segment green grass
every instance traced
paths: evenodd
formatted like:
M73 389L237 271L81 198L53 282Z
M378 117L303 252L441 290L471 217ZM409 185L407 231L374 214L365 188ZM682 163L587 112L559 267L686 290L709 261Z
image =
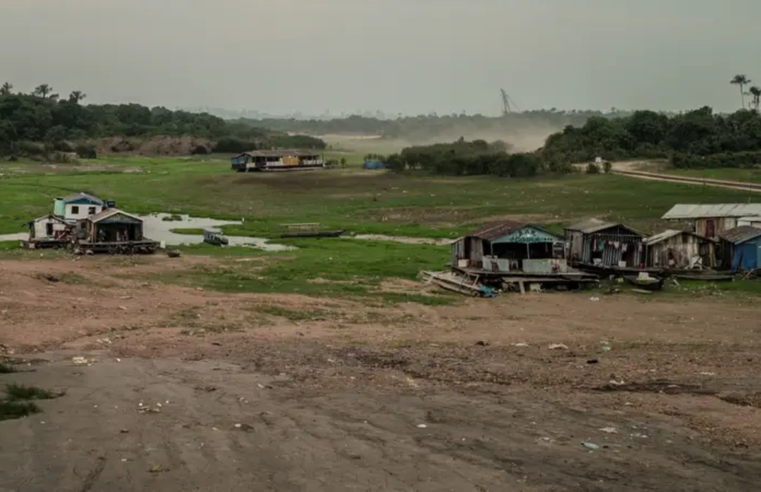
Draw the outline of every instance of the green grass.
M287 320L296 322L303 321L319 321L328 319L329 315L327 311L319 309L293 310L278 306L272 305L270 306L261 306L256 308L256 311L268 315L287 319Z
M161 274L156 278L164 282L185 284L223 292L250 293L288 293L328 297L362 298L380 303L417 302L435 305L452 303L454 298L450 296L401 294L379 291L382 280L390 278L415 279L420 270L440 270L446 266L449 256L449 247L410 245L397 243L339 239L302 239L287 241L299 249L285 253L266 253L244 248L192 247L182 248L187 252L210 251L222 259L218 264L197 266L191 270Z
M52 399L61 395L40 388L12 383L6 385L5 396L0 401L0 421L21 418L41 412L41 410L34 402L34 400Z
M53 175L16 175L0 180L0 233L20 232L24 221L51 211L53 197L84 190L117 201L117 205L135 213L162 212L229 219L247 218L244 225L225 229L225 233L274 237L282 231L281 224L292 222L319 222L326 228L345 228L352 232L415 236L454 237L494 217L529 215L541 222L565 223L591 214L629 222L638 227L647 227L676 202L744 202L756 196L736 191L670 183L657 183L617 176L595 176L577 175L557 178L499 179L492 177L434 177L423 175L396 175L386 172L364 172L355 168L303 173L241 174L231 172L226 161L205 161L192 159L125 157L98 159L101 164L138 167L146 171L142 174L73 172Z
M414 278L420 270L442 270L449 261L449 248L347 239L280 240L285 223L317 222L325 229L345 229L350 232L419 237L455 238L485 223L503 217L542 223L559 232L565 224L590 215L624 222L648 234L674 224L663 224L658 218L676 203L746 202L760 198L756 194L718 188L641 180L613 175L577 175L523 179L501 179L493 177L435 177L418 174L397 175L386 172L366 172L357 167L361 159L358 151L346 169L299 173L241 174L230 171L227 159L203 157L183 158L111 157L83 162L83 166L101 165L142 169L143 173L66 171L53 174L13 174L0 180L0 233L20 232L22 222L51 211L53 197L83 190L117 202L117 206L134 213L162 212L232 220L245 218L245 224L223 227L225 234L274 238L274 242L294 245L299 249L284 253L267 253L248 248L221 248L205 244L177 248L185 254L219 257L218 265L185 272L165 274L162 279L226 292L289 293L334 297L358 297L379 302L418 302L431 304L452 302L449 296L383 293L378 287L384 278ZM18 251L16 242L0 244L0 258L39 259L41 253ZM62 257L61 253L45 252L43 258ZM200 234L198 229L177 229L182 233ZM247 257L257 260L245 263L235 261Z
M742 169L730 168L708 169L684 169L668 168L663 170L670 174L700 178L705 179L712 179L761 183L761 168Z
M40 400L53 399L59 396L59 395L47 390L36 387L12 383L6 385L6 401L19 401Z
M6 420L17 419L41 412L40 408L33 402L27 401L10 401L0 400L0 421Z

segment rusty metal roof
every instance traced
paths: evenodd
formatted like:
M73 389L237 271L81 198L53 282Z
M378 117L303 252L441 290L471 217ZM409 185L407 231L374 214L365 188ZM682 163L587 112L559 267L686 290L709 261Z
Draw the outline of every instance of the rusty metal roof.
M121 214L139 221L142 222L144 221L139 217L115 208L108 208L96 214L89 216L87 220L94 223L98 222L115 215Z
M690 219L705 218L739 217L750 216L761 216L761 203L746 203L744 204L678 204L671 208L662 218L666 220Z
M505 221L495 222L485 226L471 234L468 235L474 237L486 240L492 240L507 235L516 230L517 230L529 224L506 220Z
M667 230L649 237L644 240L644 243L649 246L653 245L672 238L679 235L686 234L690 235L702 240L707 241L712 241L709 239L694 233L690 231L678 230Z
M741 226L730 230L726 231L718 236L722 239L736 245L743 243L761 236L761 229L750 226Z

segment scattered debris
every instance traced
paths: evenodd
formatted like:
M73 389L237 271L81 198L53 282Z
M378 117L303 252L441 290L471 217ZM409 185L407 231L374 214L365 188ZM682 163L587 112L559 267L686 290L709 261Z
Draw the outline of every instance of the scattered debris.
M529 345L528 343L522 342L517 342L519 343L515 343L511 344L512 346L517 347L528 347Z
M175 250L168 250L166 253L169 258L177 258L181 257L181 253L179 250L173 249Z
M617 429L614 427L604 427L599 429L600 431L605 433L612 434L618 433Z
M489 344L489 342L483 341L479 341L475 343L475 345L480 346L488 346Z
M153 465L149 470L150 473L161 473L167 471L162 465Z
M417 428L423 429L427 428L427 425L425 424L419 424L418 423Z
M587 441L583 441L582 440L581 445L590 450L598 450L602 448L599 445L592 442Z
M597 359L589 359L588 361L587 359L587 364L598 364L599 362L599 360Z
M601 301L599 297L592 297L591 296L590 301L595 302Z
M72 362L76 365L84 365L89 363L88 359L84 357L80 356L76 356L72 358Z
M550 344L547 349L554 350L568 350L569 348L568 346L562 343L558 343L554 344Z

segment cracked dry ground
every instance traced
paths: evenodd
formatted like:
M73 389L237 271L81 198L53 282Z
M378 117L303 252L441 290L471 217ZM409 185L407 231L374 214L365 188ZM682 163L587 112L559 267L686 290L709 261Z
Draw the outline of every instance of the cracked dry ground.
M65 392L64 396L40 403L43 413L0 423L0 491L187 491L357 491L756 490L761 470L761 382L760 324L753 303L725 298L677 299L606 297L594 303L584 294L507 295L493 300L468 299L448 308L416 305L374 306L362 302L283 295L224 294L155 283L155 273L179 272L212 259L153 257L133 263L106 258L0 262L0 349L16 362L25 361L21 372L0 376L0 383L17 382ZM86 357L90 364L74 365L74 356ZM568 348L548 349L549 344L563 344Z

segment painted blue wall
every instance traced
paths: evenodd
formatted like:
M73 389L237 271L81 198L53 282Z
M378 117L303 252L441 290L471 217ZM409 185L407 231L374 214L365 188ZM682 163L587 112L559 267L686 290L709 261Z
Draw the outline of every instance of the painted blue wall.
M732 264L732 270L751 270L759 267L759 255L761 248L761 237L738 245L734 245Z

